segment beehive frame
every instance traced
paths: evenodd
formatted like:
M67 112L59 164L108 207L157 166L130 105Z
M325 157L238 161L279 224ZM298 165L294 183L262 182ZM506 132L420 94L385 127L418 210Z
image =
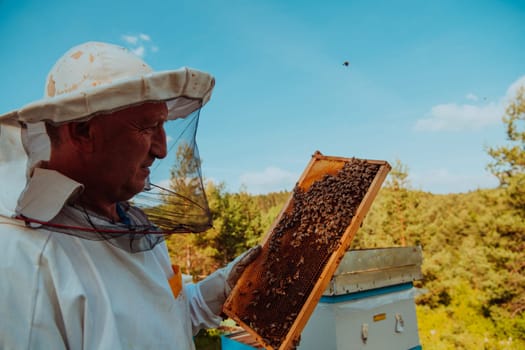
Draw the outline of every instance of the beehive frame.
M305 295L302 304L296 306L301 309L295 314L288 315L287 319L291 325L279 345L272 344L268 339L261 335L254 323L247 321L246 315L249 303L253 303L254 296L264 289L257 277L267 273L265 261L268 256L272 237L277 226L291 210L294 204L293 194L288 200L283 209L262 241L263 251L256 261L246 269L229 296L223 308L224 313L234 320L251 334L263 346L269 350L277 349L282 350L294 349L302 331L345 253L348 249L356 233L368 211L391 167L386 161L362 159L357 160L379 168L361 200L350 222L335 244L332 252L327 255L327 260L321 266L320 273L315 281L310 281L313 285L308 295ZM318 151L312 155L311 160L305 169L298 182L296 188L307 191L312 185L328 175L336 175L347 164L356 160L356 158L349 158L325 156ZM257 314L253 314L254 322ZM281 264L287 264L284 260Z

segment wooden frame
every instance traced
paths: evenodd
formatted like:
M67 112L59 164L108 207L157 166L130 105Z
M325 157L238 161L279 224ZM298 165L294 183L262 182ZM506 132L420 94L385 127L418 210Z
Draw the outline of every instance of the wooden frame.
M301 333L319 300L329 283L331 278L352 241L378 192L391 167L386 161L359 159L369 164L374 164L379 167L377 172L359 205L349 225L341 236L336 249L332 252L324 266L318 279L314 281L313 287L279 347L278 350L286 350L295 348ZM223 309L224 313L234 320L257 340L261 345L270 350L278 349L270 345L251 325L245 323L240 316L251 295L258 291L253 290L256 276L260 276L265 270L262 254L244 272L225 303ZM314 183L326 175L335 175L342 169L344 165L355 159L341 157L325 156L317 151L305 169L296 186L306 191ZM275 228L293 204L293 198L291 195L283 209L262 241L263 251L268 250L268 243Z

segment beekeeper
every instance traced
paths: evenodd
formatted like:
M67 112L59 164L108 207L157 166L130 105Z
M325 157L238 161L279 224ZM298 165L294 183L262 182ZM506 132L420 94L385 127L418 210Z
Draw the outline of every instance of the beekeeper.
M135 206L134 196L147 187L153 161L166 157L168 151L165 128L169 121L189 120L209 99L215 81L209 74L187 68L170 71L155 72L142 60L124 48L105 43L89 42L73 48L58 60L47 77L44 98L0 117L0 276L0 349L194 349L192 337L200 328L218 326L222 305L242 271L260 253L260 247L255 247L198 283L182 283L180 270L171 264L163 237L167 233L190 231L195 222L180 222L172 229L163 230L151 222L143 211Z

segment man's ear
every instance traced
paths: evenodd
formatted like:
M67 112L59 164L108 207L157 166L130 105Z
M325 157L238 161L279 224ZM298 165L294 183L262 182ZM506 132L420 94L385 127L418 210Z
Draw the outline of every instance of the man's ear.
M92 152L94 144L93 141L93 129L89 120L85 122L74 122L67 124L67 132L72 144L76 147L80 149L85 152Z

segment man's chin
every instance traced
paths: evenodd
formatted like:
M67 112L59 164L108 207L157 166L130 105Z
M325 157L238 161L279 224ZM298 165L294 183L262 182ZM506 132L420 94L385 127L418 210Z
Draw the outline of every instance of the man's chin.
M142 192L148 188L145 186L149 186L149 181L142 181L131 185L125 188L123 192L124 196L127 197L125 200L129 200L141 192Z

